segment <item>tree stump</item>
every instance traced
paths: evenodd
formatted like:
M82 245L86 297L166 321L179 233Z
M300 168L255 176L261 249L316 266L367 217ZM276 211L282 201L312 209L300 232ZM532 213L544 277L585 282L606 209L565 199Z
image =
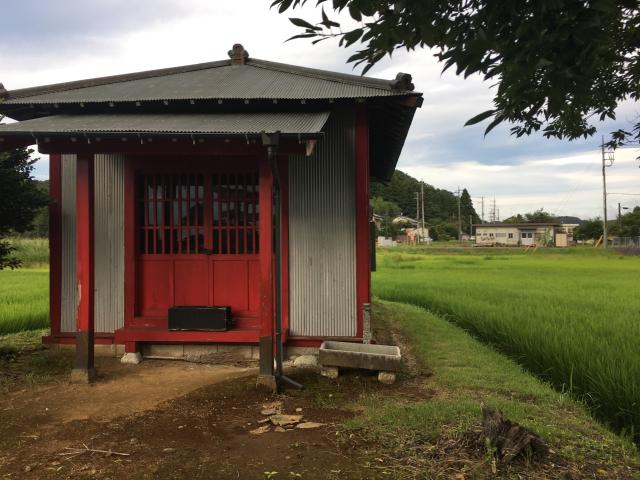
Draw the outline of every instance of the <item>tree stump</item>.
M483 406L482 411L483 419L480 440L494 449L497 460L503 463L509 463L521 455L528 456L535 454L546 454L549 449L545 442L536 434L530 430L516 423L504 418L501 412Z

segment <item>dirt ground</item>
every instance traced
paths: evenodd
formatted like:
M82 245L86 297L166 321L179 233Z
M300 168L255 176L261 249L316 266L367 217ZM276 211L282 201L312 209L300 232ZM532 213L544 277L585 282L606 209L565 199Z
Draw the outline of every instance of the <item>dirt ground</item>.
M100 381L91 386L71 385L63 381L9 393L0 402L0 478L152 478L157 479L190 478L239 479L290 478L320 479L343 478L374 478L378 473L368 467L372 461L365 447L350 451L336 426L354 413L333 406L334 400L345 399L369 389L382 388L373 376L352 375L323 392L318 392L318 383L328 382L313 372L297 370L291 374L311 388L301 392L293 391L279 396L255 389L255 369L154 360L147 360L137 366L120 365L115 358L100 358L97 366L101 374ZM322 427L309 430L270 431L259 435L248 433L260 425L262 405L275 400L283 403L283 413L302 414L305 420L322 423ZM90 448L126 454L91 452L69 455L72 449Z

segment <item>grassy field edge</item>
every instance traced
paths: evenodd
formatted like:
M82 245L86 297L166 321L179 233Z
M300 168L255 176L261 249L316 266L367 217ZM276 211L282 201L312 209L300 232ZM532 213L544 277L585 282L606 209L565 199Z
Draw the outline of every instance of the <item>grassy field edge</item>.
M498 409L508 418L536 431L550 446L553 452L543 465L517 466L529 471L533 478L559 478L563 475L574 474L580 478L589 474L606 478L640 478L640 459L638 449L629 439L621 437L593 419L586 407L528 372L516 362L476 339L459 327L422 308L412 305L376 299L373 312L378 330L398 331L405 340L407 347L428 372L422 386L431 396L427 401L371 399L364 407L363 414L349 421L346 426L356 431L363 428L372 441L381 442L389 448L389 457L401 460L405 473L413 468L428 468L445 476L463 471L475 478L491 477L494 473L491 462L465 461L463 456L447 471L441 464L442 447L451 451L480 421L482 404ZM500 467L508 478L511 467Z

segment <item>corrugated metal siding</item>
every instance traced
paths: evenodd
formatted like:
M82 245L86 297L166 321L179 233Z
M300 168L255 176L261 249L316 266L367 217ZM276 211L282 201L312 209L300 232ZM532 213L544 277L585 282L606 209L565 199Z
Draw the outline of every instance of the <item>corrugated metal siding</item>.
M124 167L125 159L123 155L101 154L95 156L95 206L95 297L94 301L95 331L100 332L111 332L123 326L124 318Z
M95 155L95 287L94 314L96 332L112 332L123 325L124 311L124 293L123 289L124 273L124 157L119 155ZM61 332L76 332L76 247L75 243L76 227L75 201L76 183L76 155L62 155L62 237Z
M356 229L355 180L355 119L353 115L345 113L340 115L332 114L325 130L326 134L312 157L291 157L289 168L289 228L290 282L290 331L292 336L355 336L357 324L356 271Z
M61 332L76 332L76 287L75 283L76 275L76 172L76 155L62 155L61 174L61 273Z

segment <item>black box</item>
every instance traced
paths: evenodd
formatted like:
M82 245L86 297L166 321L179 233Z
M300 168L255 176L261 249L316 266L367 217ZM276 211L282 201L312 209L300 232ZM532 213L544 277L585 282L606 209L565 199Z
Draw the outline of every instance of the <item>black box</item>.
M169 308L168 313L168 329L174 331L179 330L206 331L225 331L233 327L233 321L231 315L231 307L227 306L178 306Z

